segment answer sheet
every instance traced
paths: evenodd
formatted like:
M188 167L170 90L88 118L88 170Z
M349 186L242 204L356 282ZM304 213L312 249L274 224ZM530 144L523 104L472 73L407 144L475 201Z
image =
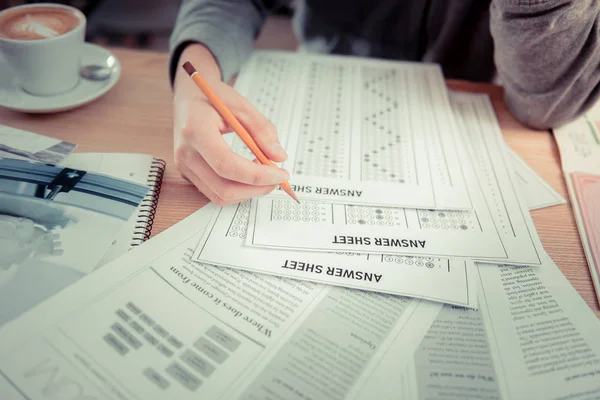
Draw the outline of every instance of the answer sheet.
M291 400L320 399L327 400L353 398L358 386L377 376L379 362L385 353L402 344L405 353L416 347L439 310L440 304L403 297L378 294L192 263L191 252L215 207L209 205L173 227L100 269L0 329L0 398L37 400L50 398L121 399L263 399L270 395Z
M363 59L352 57L314 55L279 52L255 52L243 68L234 87L252 102L277 128L280 139L290 158L281 165L293 174L290 182L301 201L353 202L354 204L422 208L471 209L457 155L464 144L456 140L456 125L439 65ZM233 150L249 158L255 158L237 136L228 134ZM277 190L268 196L277 199L288 198L284 192Z
M463 257L487 262L523 265L540 265L540 254L543 249L525 203L520 196L504 141L490 101L484 94L451 93L453 108L457 118L459 130L472 148L460 157L463 163L463 171L469 183L467 191L474 210L464 211L398 209L302 201L301 205L289 200L264 197L252 200L246 240L248 246L305 251L340 251L444 257Z
M476 295L472 260L453 260L430 257L410 257L394 255L380 255L349 253L316 253L269 249L245 246L244 241L249 209L249 201L235 206L220 208L214 215L197 246L193 259L204 263L248 270L261 273L386 293L421 298L441 302L476 307Z

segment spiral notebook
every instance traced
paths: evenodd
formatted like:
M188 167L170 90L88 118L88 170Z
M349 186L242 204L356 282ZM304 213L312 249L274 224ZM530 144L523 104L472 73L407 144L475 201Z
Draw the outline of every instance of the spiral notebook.
M109 175L114 177L148 185L151 189L136 211L123 227L113 241L111 245L98 264L97 268L118 257L134 247L142 243L150 237L159 197L165 166L164 161L149 155L143 154L113 153L76 153L68 156L61 163L62 165L87 171Z

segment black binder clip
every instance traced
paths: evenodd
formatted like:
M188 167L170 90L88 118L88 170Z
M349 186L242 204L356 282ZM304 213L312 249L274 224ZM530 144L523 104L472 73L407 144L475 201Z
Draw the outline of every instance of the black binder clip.
M48 200L53 200L57 195L57 194L62 192L66 193L73 189L77 183L81 180L86 173L86 171L75 170L68 168L64 168L54 179L47 187L50 193L44 198Z

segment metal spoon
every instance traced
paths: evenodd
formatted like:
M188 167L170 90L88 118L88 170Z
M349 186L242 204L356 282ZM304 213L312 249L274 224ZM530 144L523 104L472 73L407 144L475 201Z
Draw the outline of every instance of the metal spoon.
M109 56L104 64L105 65L97 65L95 64L85 65L80 68L80 75L84 78L90 80L100 81L108 79L112 74L114 69L115 61L114 56Z

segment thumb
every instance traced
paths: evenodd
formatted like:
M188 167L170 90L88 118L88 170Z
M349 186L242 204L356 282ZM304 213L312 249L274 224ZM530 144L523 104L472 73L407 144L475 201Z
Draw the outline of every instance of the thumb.
M257 144L269 159L275 162L284 162L288 157L280 142L276 127L246 99L238 94L239 98L234 112L242 125L246 128Z

